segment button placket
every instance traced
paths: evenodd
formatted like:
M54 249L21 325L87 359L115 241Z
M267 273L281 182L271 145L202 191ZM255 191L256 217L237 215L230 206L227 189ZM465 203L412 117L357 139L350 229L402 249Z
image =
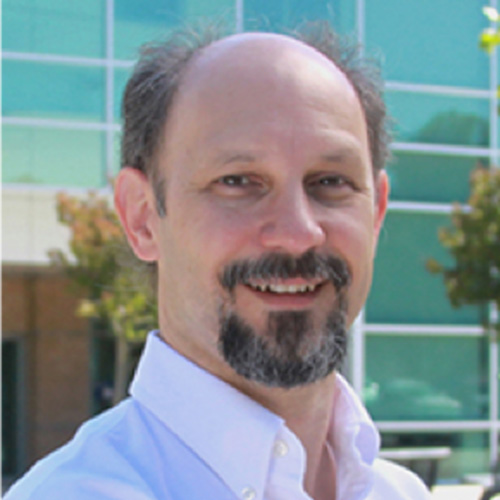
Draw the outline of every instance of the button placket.
M257 494L255 490L251 487L246 487L242 490L241 495L242 500L253 500L256 498Z
M273 452L275 457L279 458L283 457L287 455L289 451L289 448L286 442L282 440L277 440L274 445Z

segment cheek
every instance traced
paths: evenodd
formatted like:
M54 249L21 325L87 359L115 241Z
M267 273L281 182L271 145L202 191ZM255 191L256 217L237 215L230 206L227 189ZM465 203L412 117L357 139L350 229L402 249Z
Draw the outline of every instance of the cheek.
M199 279L204 281L208 280L213 287L214 280L226 264L241 257L251 241L251 222L249 217L233 211L220 210L200 204L196 208L192 205L178 211L179 215L173 213L171 238L176 240L172 243L178 248L179 256L186 264L192 272L196 273Z
M339 217L329 225L328 233L330 246L337 249L349 263L353 270L373 259L375 243L375 234L373 221L365 215L355 216L345 215Z
M211 205L202 205L198 211L190 213L189 219L192 226L189 232L201 248L202 252L211 252L215 254L222 253L230 253L248 245L252 238L252 232L255 226L255 220L250 213L235 209L229 209L218 207ZM181 220L183 227L185 227L185 222Z
M352 282L349 293L349 307L352 312L350 315L353 319L362 307L367 296L371 283L375 244L375 235L373 222L365 216L355 217L349 217L345 216L331 225L329 233L330 248L341 255L347 262L350 268L352 275Z

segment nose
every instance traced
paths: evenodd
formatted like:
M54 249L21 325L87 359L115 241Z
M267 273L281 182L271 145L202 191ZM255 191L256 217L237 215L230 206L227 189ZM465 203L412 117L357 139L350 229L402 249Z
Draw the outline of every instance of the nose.
M294 193L289 193L276 197L268 208L268 213L262 226L260 232L261 243L267 250L285 252L292 255L301 255L311 249L319 247L325 242L326 236L324 229L314 212L306 193L301 189Z

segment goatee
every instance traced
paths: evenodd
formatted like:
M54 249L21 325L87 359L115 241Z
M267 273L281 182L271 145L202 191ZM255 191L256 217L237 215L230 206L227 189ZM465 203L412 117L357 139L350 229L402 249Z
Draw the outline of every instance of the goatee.
M290 388L319 381L341 367L346 354L347 339L346 324L347 301L345 291L350 282L350 273L344 260L336 256L320 256L311 251L298 258L282 254L269 254L255 261L239 261L227 267L221 277L221 283L231 294L237 284L245 284L252 280L264 280L298 278L327 280L335 286L336 296L331 308L322 324L315 324L309 311L286 311L269 313L265 331L259 334L235 312L226 307L221 309L219 343L219 349L227 363L239 374L246 378L271 387Z

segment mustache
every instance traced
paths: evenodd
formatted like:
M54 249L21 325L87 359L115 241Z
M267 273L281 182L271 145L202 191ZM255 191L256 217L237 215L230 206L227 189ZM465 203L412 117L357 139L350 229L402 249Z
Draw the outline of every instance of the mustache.
M351 282L351 273L345 260L335 255L319 255L313 249L298 257L283 253L268 253L257 259L242 259L227 265L223 270L219 278L222 286L231 293L237 284L246 284L251 280L288 279L295 278L328 280L333 284L337 292L348 286Z

